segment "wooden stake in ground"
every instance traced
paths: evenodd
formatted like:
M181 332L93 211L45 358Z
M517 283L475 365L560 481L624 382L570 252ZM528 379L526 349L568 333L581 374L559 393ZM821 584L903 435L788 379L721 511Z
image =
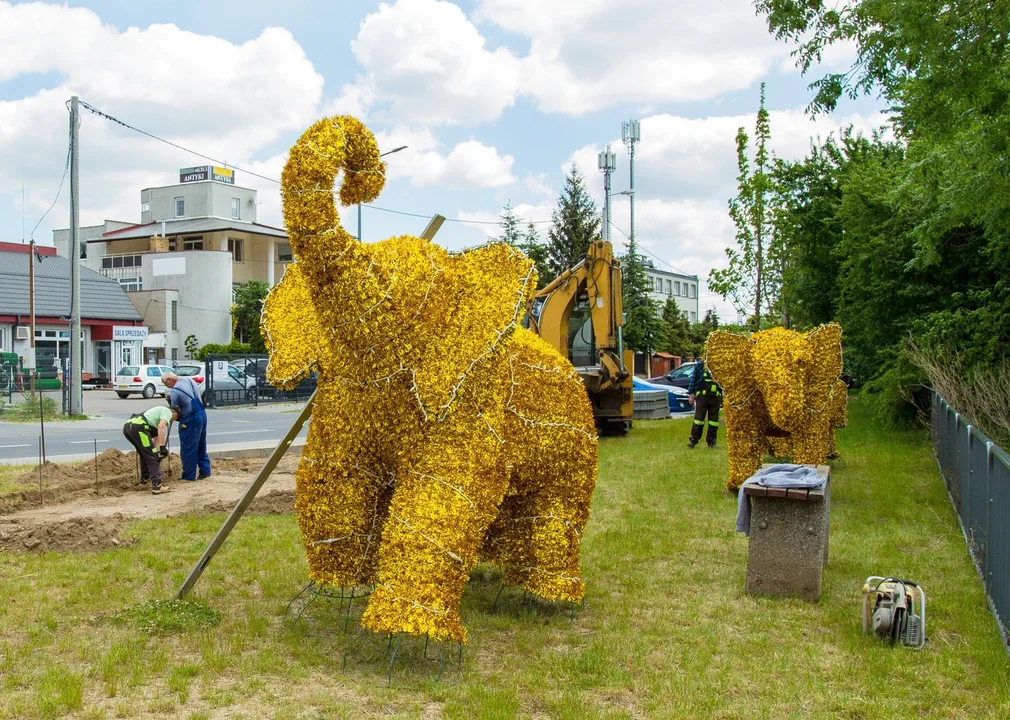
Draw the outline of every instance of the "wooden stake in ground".
M316 392L315 389L285 435L277 445L213 539L187 577L177 593L176 598L181 599L192 589L213 557L224 542L295 438L311 414Z

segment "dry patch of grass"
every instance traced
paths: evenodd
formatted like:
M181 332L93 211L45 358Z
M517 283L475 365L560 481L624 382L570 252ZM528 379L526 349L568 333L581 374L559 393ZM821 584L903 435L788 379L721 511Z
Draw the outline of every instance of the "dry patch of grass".
M743 593L747 540L734 532L735 498L722 489L727 466L724 450L684 449L690 420L637 423L629 438L601 441L600 481L582 550L588 597L572 618L568 608L529 599L512 587L498 595L500 571L479 567L464 595L463 616L471 635L460 666L457 646L442 647L445 672L437 683L438 648L417 638L404 638L387 687L389 639L365 634L349 650L363 601L354 602L345 634L346 603L319 597L293 630L285 618L288 602L304 586L306 569L296 525L290 514L245 518L204 575L187 608L166 604L220 523L223 515L140 522L129 528L140 540L134 546L95 553L0 554L0 717L130 718L160 714L179 717L608 718L867 718L893 707L912 717L992 718L1010 715L1007 656L935 467L925 433L884 430L860 400L854 400L833 479L831 553L820 604L752 597ZM891 649L860 633L859 606L862 581L870 574L896 574L921 582L930 596L926 650Z

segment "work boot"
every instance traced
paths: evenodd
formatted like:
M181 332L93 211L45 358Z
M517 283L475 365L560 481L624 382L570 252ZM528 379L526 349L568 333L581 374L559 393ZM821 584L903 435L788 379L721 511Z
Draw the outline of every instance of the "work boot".
M708 448L711 449L716 449L717 445L716 441L712 441L707 443Z
M164 486L160 486L152 489L152 494L157 495L163 494L169 492L171 488Z
M697 444L697 441L691 440L689 440L687 444L687 448L690 449L694 449Z

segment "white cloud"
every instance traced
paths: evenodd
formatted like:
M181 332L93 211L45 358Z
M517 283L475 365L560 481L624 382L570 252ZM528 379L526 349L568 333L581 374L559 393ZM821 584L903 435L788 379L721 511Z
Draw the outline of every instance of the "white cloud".
M481 0L474 17L529 39L529 52L523 59L523 92L534 97L542 110L578 114L616 105L695 101L748 87L762 77L773 64L788 54L788 48L772 39L762 21L754 13L750 0L725 0L715 3L705 0L627 0L621 3L604 0Z
M384 2L362 22L359 34L351 44L354 54L366 71L361 83L367 96L381 97L394 121L416 124L473 122L492 120L514 102L521 79L519 61L506 49L487 50L485 40L456 4L439 0L399 0L391 5Z
M517 179L512 173L514 158L510 155L500 155L497 149L473 139L458 143L446 155L439 151L440 144L429 129L396 128L390 131L377 132L376 137L380 149L390 149L404 145L408 147L387 159L387 179L408 178L413 186L420 187L440 185L453 189L482 188L500 188L516 183Z
M72 94L127 123L234 165L247 165L255 155L286 134L307 126L317 116L324 82L287 29L269 28L242 45L164 25L118 30L87 9L37 3L13 5L0 1L0 80L36 73L56 73L56 85L20 99L0 102L0 192L20 196L21 168L29 191L28 215L38 217L55 195L66 154L69 119L64 105ZM83 223L96 223L105 218L139 221L139 189L178 181L177 168L207 162L82 110L80 174ZM66 186L61 201L51 212L51 226L66 226ZM237 173L238 183L256 186L253 177Z
M699 101L753 85L774 66L788 60L788 48L771 37L747 0L725 0L716 4L703 0L630 0L621 3L596 0L481 0L472 19L521 36L528 44L528 52L520 57L505 47L490 48L477 26L456 4L442 0L399 0L384 4L365 18L351 48L364 71L354 90L345 87L341 97L365 99L362 109L395 123L428 124L470 123L495 120L521 96L531 97L543 111L577 115L611 106Z
M520 203L512 206L513 213L519 218L521 231L525 235L527 231L529 222L535 222L536 230L540 237L541 241L545 241L549 225L542 221L550 219L554 206L550 204L540 203ZM473 223L472 228L478 237L495 237L500 233L501 229L499 225L501 211L468 211L460 210L457 215L459 219Z

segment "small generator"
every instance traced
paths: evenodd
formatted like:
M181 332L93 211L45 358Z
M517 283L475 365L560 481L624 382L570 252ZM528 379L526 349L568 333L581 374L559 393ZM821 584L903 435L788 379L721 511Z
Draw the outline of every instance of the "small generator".
M862 626L864 635L872 631L877 636L889 640L891 645L901 644L919 649L923 647L926 641L926 596L923 590L917 583L907 580L891 577L869 576L863 587Z

